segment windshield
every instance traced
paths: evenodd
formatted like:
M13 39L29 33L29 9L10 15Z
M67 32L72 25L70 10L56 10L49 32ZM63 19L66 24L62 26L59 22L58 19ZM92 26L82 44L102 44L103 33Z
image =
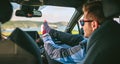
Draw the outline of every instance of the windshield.
M15 11L19 9L20 7L20 5L15 3L12 3L14 12L13 11L13 15L11 19L11 20L3 24L2 24L1 28L2 26L2 34L8 36L9 36L16 27L18 27L25 31L38 31L39 34L41 34L40 31L40 27L44 20L47 20L48 23L51 28L56 29L60 31L65 31L65 29L72 16L75 11L75 9L70 7L65 7L51 6L48 5L40 6L38 10L42 12L42 17L29 17L31 18L25 17L21 17L15 16Z

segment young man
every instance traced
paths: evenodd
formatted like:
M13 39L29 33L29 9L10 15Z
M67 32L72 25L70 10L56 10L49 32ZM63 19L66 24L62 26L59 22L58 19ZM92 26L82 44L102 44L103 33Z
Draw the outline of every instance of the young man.
M44 22L42 29L43 28L42 33L43 33L42 39L43 38L43 41L44 41L44 47L48 54L50 56L50 58L54 59L62 63L81 63L84 58L86 54L86 46L84 46L82 44L87 41L83 37L79 35L79 37L77 38L73 36L73 35L67 34L68 37L66 38L64 37L64 35L66 36L66 34L62 35L62 32L58 32L58 31L54 30L53 29L49 28L49 26L47 25L47 22ZM105 17L104 17L103 8L102 7L101 1L93 1L93 2L90 2L83 5L84 19L79 22L80 22L83 28L84 31L84 36L85 38L89 38L91 34L92 34L96 29L99 28L102 23L102 20L104 20ZM62 41L62 42L68 42L68 41L71 42L71 43L68 44L71 44L72 43L72 44L75 44L75 46L69 48L60 47L56 45L52 39L54 37ZM75 43L73 38L75 38L75 40L77 40ZM75 44L76 42L79 42L79 44ZM74 43L72 43L73 41ZM48 33L50 33L48 34ZM67 40L67 39L69 39ZM52 37L52 38L51 38ZM69 41L70 40L70 41Z

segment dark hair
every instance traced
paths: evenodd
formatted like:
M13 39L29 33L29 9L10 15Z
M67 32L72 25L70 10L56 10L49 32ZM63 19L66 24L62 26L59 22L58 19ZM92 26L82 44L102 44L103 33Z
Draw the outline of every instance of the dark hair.
M94 20L99 21L97 22L101 24L103 19L105 18L103 10L102 2L100 1L92 1L90 2L89 2L83 5L83 11L84 13L87 12L86 18L90 20Z
M2 0L0 3L0 22L4 23L8 21L11 17L13 12L13 9L11 4L9 0Z

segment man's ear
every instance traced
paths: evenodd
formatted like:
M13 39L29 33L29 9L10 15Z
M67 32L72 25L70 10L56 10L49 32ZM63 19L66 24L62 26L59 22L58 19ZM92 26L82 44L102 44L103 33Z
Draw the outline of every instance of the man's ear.
M92 27L93 31L99 27L99 25L97 21L92 21L94 22L90 22L92 23Z

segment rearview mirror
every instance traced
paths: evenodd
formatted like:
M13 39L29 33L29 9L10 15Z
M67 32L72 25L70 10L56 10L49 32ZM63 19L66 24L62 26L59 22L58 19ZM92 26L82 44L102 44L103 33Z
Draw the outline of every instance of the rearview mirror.
M34 10L30 12L26 12L22 10L17 10L15 14L16 16L27 17L41 17L42 15L41 11L35 10Z

